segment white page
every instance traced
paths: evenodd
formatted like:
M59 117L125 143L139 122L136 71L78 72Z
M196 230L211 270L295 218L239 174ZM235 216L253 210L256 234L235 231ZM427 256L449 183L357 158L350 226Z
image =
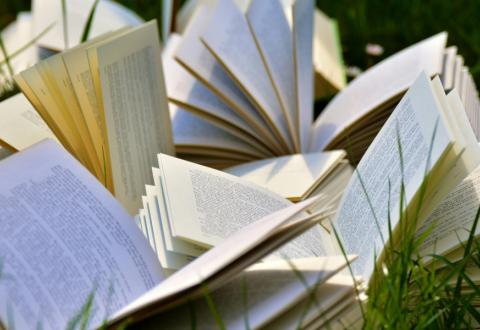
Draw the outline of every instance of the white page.
M442 83L446 90L449 90L453 88L453 83L455 64L455 60L457 52L457 47L453 46L452 46L445 49L443 61L443 66L441 78L442 79Z
M329 152L302 154L297 154L261 160L247 163L226 169L225 172L235 175L272 191L285 198L296 200L300 199L317 186L320 182L347 154L343 151L333 151Z
M189 147L194 147L199 149L208 148L223 150L227 150L233 152L239 152L261 158L267 155L259 151L235 136L213 125L199 117L188 112L171 103L169 103L174 141L176 148Z
M163 194L166 199L168 218L172 235L206 247L214 246L225 240L229 235L246 226L273 212L291 205L291 202L268 190L242 179L223 172L161 154L158 159L163 171ZM298 237L276 253L272 258L278 258L283 256L293 258L328 255L332 248L326 230L320 226L316 226ZM322 204L321 208L328 208L329 204Z
M38 41L38 45L54 50L63 50L78 45L80 41L90 12L95 0L66 0L68 45L65 45L62 10L62 2L55 0L34 0L32 3L33 25L33 31L42 31L54 23L54 26ZM121 5L111 0L100 0L96 9L88 37L92 38L107 32L112 31L127 26L135 26L140 24L144 21L133 12Z
M132 215L138 209L144 185L152 182L150 168L155 164L156 154L162 152L170 154L174 153L173 141L170 118L165 90L160 54L160 46L156 21L152 21L113 40L109 40L97 48L99 68L105 116L111 159L115 195Z
M438 122L434 143L431 154L430 166L434 166L445 152L453 140L445 125L430 80L423 72L405 95L370 146L358 166L343 196L334 224L341 238L346 253L355 253L359 255L359 260L352 265L356 275L360 275L368 282L374 268L373 257L379 255L388 239L388 219L387 215L389 210L392 229L396 226L399 219L399 205L401 176L399 152L397 148L397 126L402 146L404 165L405 200L406 206L418 191L423 180L426 169L429 150L436 123ZM390 200L390 209L388 209L388 200ZM365 194L369 195L369 201ZM375 215L371 214L374 209Z
M192 288L207 280L213 275L218 273L228 265L255 248L273 234L277 230L294 218L307 208L313 205L318 199L312 198L271 214L252 224L240 230L218 245L193 261L188 265L165 280L159 285L142 296L114 315L111 321L117 322L137 312L143 308L153 305L159 307L168 298L175 294Z
M418 230L418 235L422 234L425 230L430 230L428 237L423 241L421 255L437 254L444 255L453 250L460 247L460 243L465 242L469 236L478 210L480 205L480 168L477 168L454 189L445 198L442 202L427 219ZM480 233L480 227L477 227L476 231L473 235L478 236Z
M411 86L420 73L424 70L430 77L441 72L443 55L447 38L447 34L443 32L411 46L382 61L355 79L331 101L314 123L309 147L309 151L320 151L329 145L338 134L372 110L394 97L402 93Z
M176 51L175 58L181 64L199 80L207 86L226 104L233 110L243 117L261 136L275 150L280 151L281 147L271 131L267 128L267 124L236 84L205 46L199 38L209 23L211 14L211 8L204 6L200 6L189 25L183 37L183 41Z
M293 151L293 143L287 127L286 119L259 51L245 17L232 0L224 0L218 3L209 20L209 24L200 37L207 47L229 74L240 85L242 90L247 94L250 100L264 117L266 121L286 150Z
M5 160L0 163L0 180L2 184L0 190L0 218L1 226L0 251L5 273L12 277L13 281L0 281L0 319L7 320L7 305L11 308L17 329L35 328L40 321L43 329L55 329L64 328L86 302L89 294L95 289L95 311L91 326L99 325L105 316L128 303L160 282L163 277L161 268L153 252L132 219L103 186L54 141L46 140Z
M142 200L143 208L141 211L140 215L144 217L145 219L146 226L148 235L148 240L152 248L156 254L158 254L156 244L156 240L154 236L152 220L150 214L150 212L147 198L146 196L142 196Z
M300 133L300 138L301 152L307 152L313 119L313 114L314 84L313 79L314 75L313 64L313 18L315 5L313 0L304 0L302 1L296 1L293 7L293 29L294 53L296 77L296 88L298 125L298 129Z
M20 93L5 100L0 103L0 140L17 150L22 150L46 138L57 140L55 136L30 103L22 93Z
M296 107L295 74L292 32L288 23L282 4L277 0L270 1L254 0L251 3L246 15L256 42L266 65L266 68L270 77L276 93L283 109L295 146L295 150L300 151L298 124ZM268 16L268 20L264 18Z
M245 319L248 319L249 329L258 329L265 325L268 321L277 316L295 304L299 304L304 299L308 300L309 290L322 291L326 287L328 295L321 296L322 300L316 300L321 302L329 296L337 296L332 289L337 289L343 294L347 285L328 285L325 281L347 263L342 255L337 257L290 259L290 264L284 260L265 262L255 264L218 289L211 292L211 297L227 329L236 329L241 330L245 329ZM189 311L190 306L186 304L154 317L149 324L160 324L166 329L189 329L192 322ZM216 323L203 296L194 301L195 318L198 329L216 329ZM244 288L248 305L244 306L242 302ZM317 308L312 301L312 309ZM292 266L299 272L294 273ZM299 276L303 276L304 282L301 281ZM284 327L275 329L288 329Z
M162 36L162 40L165 44L166 43L170 35L170 31L172 23L173 17L173 7L174 5L173 0L164 0L160 3L162 3L162 18L161 22L162 30L161 32Z
M162 235L165 242L165 245L168 251L189 256L198 256L206 250L199 247L181 240L172 237L168 224L168 219L165 218L167 212L162 212L165 207L161 186L156 186L146 185L147 199L147 203L152 225L152 231L156 241L162 240L158 236ZM160 169L154 169L154 175L159 173L155 171Z

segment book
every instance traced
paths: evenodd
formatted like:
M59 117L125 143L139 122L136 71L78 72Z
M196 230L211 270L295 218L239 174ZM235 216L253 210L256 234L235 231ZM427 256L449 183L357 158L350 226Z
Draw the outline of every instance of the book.
M171 58L164 61L168 97L171 102L235 136L264 153L263 159L288 154L337 150L346 150L350 161L356 165L403 95L423 70L431 77L439 75L448 91L455 87L459 92L472 127L478 127L476 112L479 104L478 94L467 69L457 60L462 58L457 54L451 55L453 47L446 48L447 33L443 32L419 42L380 62L355 79L335 96L315 121L313 115L312 45L313 41L313 2L295 1L286 13L281 1L252 1L245 9L230 0L203 5L199 2L181 36L177 36L175 50L163 55ZM270 17L268 24L260 18L265 15ZM205 153L205 165L209 159Z
M313 32L313 55L314 79L314 90L315 100L332 95L346 86L346 75L337 21L329 17L316 7L315 10L313 20L314 27ZM209 0L189 0L184 3L176 15L175 33L183 34L193 16L195 15L198 8L205 5L213 7L219 1ZM235 2L243 12L246 12L251 1L249 0L236 0ZM294 1L280 1L286 12L288 20L291 15L290 7ZM291 26L291 19L289 23Z
M23 92L65 148L70 152L85 166L111 191L132 214L140 208L143 186L151 181L150 168L154 163L156 154L162 152L170 154L174 153L169 112L165 94L161 60L160 45L156 21L152 21L134 28L126 28L102 35L76 47L51 57L16 75L15 80Z
M230 299L231 290L241 293L240 282L265 288L251 291L253 300L248 312L255 328L275 319L297 303L308 301L310 287L320 294L321 287L328 280L324 296L336 301L350 292L353 282L343 277L334 277L354 256L345 257L341 256L269 260L252 265L270 253L323 220L329 211L325 208L318 212L310 213L305 211L320 201L314 198L280 209L239 230L174 274L166 278L160 262L130 215L99 182L62 147L53 140L45 140L0 162L0 219L2 223L1 247L2 275L0 282L0 318L6 327L13 322L18 329L40 326L44 329L62 328L80 314L88 300L94 307L85 322L88 328L96 328L106 321L110 327L147 321L156 316L182 316L174 308L183 308L185 302L202 296L207 288L215 293L215 299ZM227 324L244 326L240 322L244 311L238 304L225 319ZM199 313L199 317L212 323L209 313ZM342 295L331 289L332 285L342 287ZM205 301L197 300L197 304L207 312ZM278 279L277 283L270 281L271 275Z

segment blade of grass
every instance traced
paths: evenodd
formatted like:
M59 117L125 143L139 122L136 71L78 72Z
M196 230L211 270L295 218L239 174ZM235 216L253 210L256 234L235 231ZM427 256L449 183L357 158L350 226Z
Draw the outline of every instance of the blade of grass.
M62 14L63 35L64 37L64 45L65 49L68 49L69 47L68 33L67 8L66 0L61 0Z
M95 0L94 4L93 4L88 17L85 25L83 31L80 42L83 43L88 40L88 38L91 28L93 21L94 15L99 2L99 0Z
M219 330L226 330L226 328L217 308L213 300L206 284L202 283L202 288L204 297L207 303L208 307L210 311Z
M11 64L11 60L10 56L7 51L5 47L3 39L0 34L0 49L1 51L5 62L11 78L12 76L13 78L14 72L13 68Z

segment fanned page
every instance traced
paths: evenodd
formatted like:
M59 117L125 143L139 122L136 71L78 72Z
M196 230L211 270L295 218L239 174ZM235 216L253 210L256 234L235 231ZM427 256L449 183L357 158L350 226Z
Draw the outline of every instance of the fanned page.
M108 143L111 160L113 181L116 196L132 215L140 207L140 199L145 184L151 183L151 168L155 163L156 155L161 152L173 154L174 150L170 119L162 69L159 39L156 21L152 21L125 34L93 48L97 61L106 129L108 136Z
M253 35L260 51L270 78L284 112L296 151L300 151L298 124L296 106L295 75L292 32L287 20L284 9L280 1L271 1L253 0L250 5L246 15Z
M430 76L441 72L443 54L446 44L447 34L443 32L411 46L379 63L364 73L353 81L329 103L322 113L315 121L312 130L309 151L320 151L328 147L343 130L360 120L370 112L396 96L400 95L409 88L420 73L424 71Z
M314 75L313 66L313 17L315 5L313 0L305 0L299 1L297 0L293 6L293 46L295 65L295 74L297 110L297 119L300 142L301 152L307 152L313 118L314 81L313 80Z
M253 128L258 132L260 138L265 140L277 153L282 151L281 146L263 118L252 105L232 79L228 75L223 68L205 46L200 39L201 34L205 30L209 23L212 9L206 6L199 6L186 31L183 37L183 41L176 51L175 58L182 65L193 75L213 92L220 99L234 111L238 114Z
M226 105L214 94L205 86L201 82L197 80L183 67L179 63L173 59L173 54L178 43L183 39L177 35L171 35L167 46L163 52L163 62L166 79L167 91L169 100L203 118L241 138L252 145L268 153L264 142L257 137L257 133L251 126L246 123L244 119Z
M212 149L228 151L234 154L239 153L251 156L255 158L261 158L265 155L240 139L235 136L184 110L170 103L170 111L175 145L177 151L188 150L188 148L197 148L201 154L201 149Z
M323 291L325 285L329 287L325 282L331 276L345 266L346 262L343 256L332 257L293 259L289 262L281 260L258 263L250 267L222 287L211 293L211 297L218 309L226 328L240 330L245 329L245 319L248 319L249 329L258 329L291 307L304 299L308 301L313 290ZM156 324L160 324L166 329L188 329L192 323L191 315L188 311L189 305L182 306L156 316L138 326L147 328ZM193 301L197 327L201 329L213 329L217 327L204 297L201 297ZM330 287L320 302L332 296L337 296ZM241 302L243 293L244 288L248 297L248 305L244 306ZM334 285L343 295L349 286ZM287 329L286 327L276 329Z
M120 324L122 320L128 318L139 320L156 312L198 296L202 294L202 283L208 286L209 290L213 290L232 279L237 274L260 259L283 243L282 238L292 238L299 231L295 231L305 225L311 226L310 220L319 221L321 217L303 215L305 210L320 200L313 198L290 206L265 217L253 224L241 229L224 241L219 244L165 280L159 285L134 301L112 317L111 326ZM179 297L178 293L183 293Z
M345 158L345 151L332 151L330 152L303 154L298 154L267 159L252 162L226 169L225 172L235 175L265 188L293 201L297 201L304 198L317 187L324 178Z
M12 280L0 280L0 315L2 320L14 319L16 329L31 329L40 326L44 329L56 329L65 328L69 320L76 316L87 301L89 295L93 294L95 307L90 326L100 326L111 312L119 309L153 287L163 279L162 268L133 220L107 190L54 141L46 140L5 160L0 163L0 218L2 234L0 240L0 247L3 270Z
M391 225L394 232L399 218L400 191L402 177L399 151L397 147L397 135L402 146L404 172L403 179L405 187L405 205L409 205L422 184L427 166L427 159L431 150L429 171L440 165L440 161L453 142L453 137L449 134L432 86L426 75L422 74L416 81L400 102L367 151L357 168L343 196L334 224L347 253L356 253L360 258L352 265L356 275L360 275L368 281L374 271L374 255L379 256L388 239L388 214L390 217ZM432 138L435 133L434 143L431 145Z
M19 151L24 149L46 138L56 140L55 136L30 103L23 94L18 94L0 103L0 144L4 143L12 149Z
M207 47L223 67L247 95L252 103L270 126L278 140L282 143L284 152L293 152L294 148L291 135L288 129L286 118L274 89L260 52L244 15L232 0L225 0L218 3L213 12L206 30L202 33L201 38Z
M94 0L66 0L67 30L68 32L65 38L62 15L62 6L61 2L54 0L34 0L32 3L33 25L33 31L42 31L53 24L49 31L38 41L38 44L43 47L54 50L63 50L77 45L80 43L83 31L91 9L96 1ZM113 30L119 29L126 26L133 26L141 24L143 20L131 11L119 4L109 0L101 0L96 7L93 21L92 21L88 37L92 38Z

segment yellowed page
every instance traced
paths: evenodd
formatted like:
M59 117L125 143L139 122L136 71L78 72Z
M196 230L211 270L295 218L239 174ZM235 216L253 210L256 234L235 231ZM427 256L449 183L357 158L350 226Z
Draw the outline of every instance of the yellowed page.
M71 145L74 156L84 164L88 166L88 157L86 154L82 141L71 117L65 115L65 113L60 110L57 104L57 100L55 98L50 92L49 87L42 78L37 66L35 66L20 73L21 76L33 92L35 96L42 105L42 108L46 111L53 122L55 122L57 127L62 133L69 145ZM50 122L46 119L47 124Z
M161 152L173 154L174 150L170 119L162 69L161 54L157 26L154 20L133 30L126 34L95 47L97 55L99 75L101 85L102 99L111 161L115 195L133 215L139 207L140 200L145 184L151 183L151 168L155 163L157 154Z
M22 150L46 138L49 138L58 141L53 133L39 115L24 95L20 93L1 102L0 105L0 140L17 150Z
M409 88L423 70L430 76L440 73L442 69L442 62L447 36L446 32L442 32L407 48L381 62L368 70L353 81L331 101L313 124L309 151L320 151L325 148L348 127L354 124L371 111L394 97L399 95Z
M219 1L213 12L206 29L201 35L201 39L219 62L240 87L267 122L283 146L285 151L293 152L294 148L292 138L288 129L287 121L270 79L263 60L244 15L232 0Z
M225 172L229 173L256 184L274 192L285 198L295 201L301 200L319 184L338 164L347 154L343 151L332 151L330 152L303 154L297 154L261 160L252 162L226 169Z

